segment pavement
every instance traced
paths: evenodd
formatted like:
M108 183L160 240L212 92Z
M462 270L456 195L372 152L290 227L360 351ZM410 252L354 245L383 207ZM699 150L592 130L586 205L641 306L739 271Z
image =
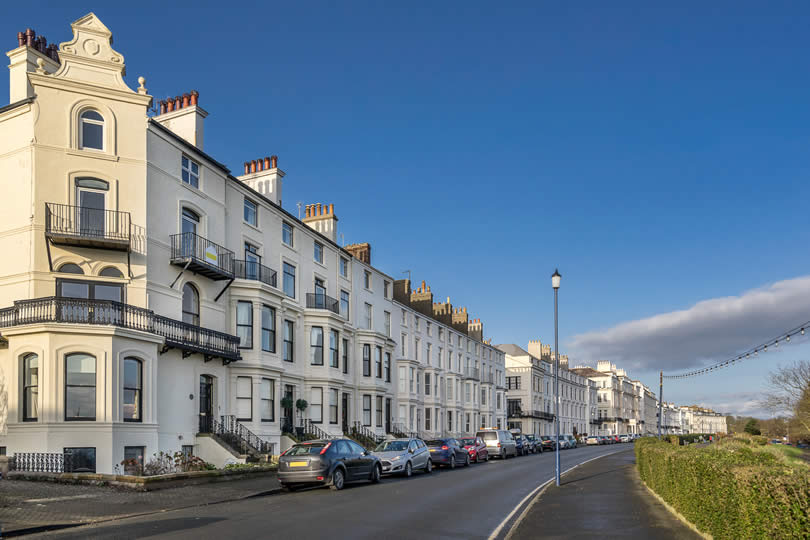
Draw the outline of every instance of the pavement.
M646 538L660 540L698 539L703 538L669 512L664 505L651 495L643 484L637 472L634 452L623 451L581 465L561 478L561 487L550 484L533 503L508 537L509 540L527 540L540 537L549 539L564 538Z
M73 485L15 480L0 480L0 537L4 538L48 530L151 514L191 507L198 507L270 494L281 490L276 477L271 476L172 488L147 492L137 492L107 487Z

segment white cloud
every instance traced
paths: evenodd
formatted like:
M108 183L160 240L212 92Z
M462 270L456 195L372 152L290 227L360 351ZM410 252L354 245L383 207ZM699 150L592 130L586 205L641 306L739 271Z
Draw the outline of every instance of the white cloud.
M810 319L810 275L779 282L732 297L719 298L702 301L688 309L623 323L603 331L594 331L574 336L571 343L572 357L592 364L597 360L609 360L626 369L648 371L662 369L666 372L674 372L707 365L712 362L724 360L738 352L752 347Z

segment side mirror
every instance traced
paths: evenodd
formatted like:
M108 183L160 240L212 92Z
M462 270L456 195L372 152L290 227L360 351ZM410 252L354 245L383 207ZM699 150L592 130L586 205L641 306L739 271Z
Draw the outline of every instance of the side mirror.
M411 455L412 454L414 453L414 449L413 448L409 448L408 451Z
M361 455L367 456L371 454L372 453L368 450L364 450L363 454Z

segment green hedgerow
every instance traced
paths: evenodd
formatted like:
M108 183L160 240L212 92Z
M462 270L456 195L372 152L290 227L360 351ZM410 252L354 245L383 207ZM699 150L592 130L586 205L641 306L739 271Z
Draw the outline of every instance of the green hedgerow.
M724 439L723 443L704 446L677 446L651 438L636 441L635 447L638 470L644 482L699 529L718 539L761 538L808 538L810 529L810 468L804 465L794 465L772 453L746 442Z

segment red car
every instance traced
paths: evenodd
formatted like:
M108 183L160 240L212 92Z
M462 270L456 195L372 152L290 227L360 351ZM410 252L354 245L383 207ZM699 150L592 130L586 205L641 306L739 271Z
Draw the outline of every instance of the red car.
M617 435L613 435L615 436L611 436L617 444L622 442L619 436Z
M484 461L485 463L489 459L487 447L481 438L477 437L469 437L465 438L461 438L457 439L459 445L465 449L469 453L470 461L476 463Z

